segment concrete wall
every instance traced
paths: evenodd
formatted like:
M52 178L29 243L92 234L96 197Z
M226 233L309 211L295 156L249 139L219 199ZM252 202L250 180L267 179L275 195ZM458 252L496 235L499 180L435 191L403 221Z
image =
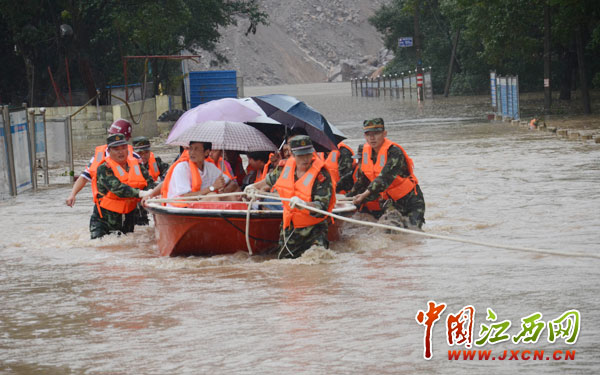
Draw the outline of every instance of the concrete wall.
M157 123L157 117L168 109L181 108L181 96L172 97L165 95L143 101L130 102L129 107L135 121L131 121L131 116L125 104L97 106L93 103L84 108L72 118L74 151L76 158L84 154L87 155L92 148L105 142L108 129L114 120L124 118L132 122L133 128L133 136L141 136L154 137L160 135ZM78 111L80 107L69 106L65 107L46 107L46 119L63 119Z
M108 128L113 121L113 117L112 106L101 106L97 107L92 104L86 107L75 116L72 119L74 151L76 155L82 150L87 150L105 141ZM46 108L46 119L63 119L68 117L79 109L79 107L50 107Z
M182 109L182 97L180 96L159 95L155 97L156 101L156 113L157 119L165 112L169 110L176 109Z
M156 102L155 97L144 101L132 102L129 103L131 114L125 104L117 105L112 106L113 119L117 119L121 118L129 120L132 124L133 128L133 132L132 137L141 136L154 137L159 135L158 129L156 123ZM133 122L131 119L131 115L133 115Z

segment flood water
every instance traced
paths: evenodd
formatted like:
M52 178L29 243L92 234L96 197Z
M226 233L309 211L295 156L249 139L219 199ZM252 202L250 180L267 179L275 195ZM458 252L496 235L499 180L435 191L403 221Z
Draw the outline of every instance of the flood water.
M534 132L503 123L484 121L489 105L486 98L437 98L419 105L409 100L351 97L349 84L317 84L270 88L246 88L246 94L287 93L299 97L320 111L349 137L347 143L354 148L362 142L361 123L365 118L384 117L390 139L402 145L413 160L427 206L425 232L471 240L555 251L565 256L502 249L403 234L392 234L358 225L346 225L342 240L332 244L331 250L313 250L296 260L275 260L239 253L232 256L177 258L159 258L152 227L138 227L132 235L90 241L88 227L92 206L90 186L81 191L74 209L63 205L71 187L61 186L25 194L0 204L0 374L234 374L497 373L597 373L600 365L600 145L560 139L548 133ZM521 332L521 319L538 312L546 323L575 308L582 314L579 336L575 345L567 345L562 337L549 344L547 327L541 332L538 343L518 344L508 341L472 348L492 350L495 357L508 350L507 360L448 360L448 349L466 349L446 343L446 317L471 304L476 309L473 336L478 340L480 326L509 320L511 338ZM433 358L427 362L423 357L425 327L416 323L415 317L431 300L448 305L433 329ZM531 351L530 359L508 360L511 351ZM497 314L497 321L485 321L488 307ZM533 350L545 350L544 360L533 360ZM573 360L564 360L566 349L577 352ZM557 349L563 352L561 360L551 359Z

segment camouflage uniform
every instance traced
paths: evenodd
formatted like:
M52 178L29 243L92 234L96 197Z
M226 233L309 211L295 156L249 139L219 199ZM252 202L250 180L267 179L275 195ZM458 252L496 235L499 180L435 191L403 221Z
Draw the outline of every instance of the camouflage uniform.
M339 192L343 190L346 191L350 189L353 183L352 176L354 171L352 153L348 149L344 147L339 147L340 154L338 163L338 167L340 179L336 187L336 191Z
M397 146L391 146L388 150L387 161L380 174L372 182L365 176L363 172L359 169L357 181L354 186L345 196L351 197L363 192L368 188L371 193L363 201L363 203L375 200L380 199L380 194L388 188L396 176L408 177L409 173L406 160L402 151ZM377 219L384 215L397 226L402 227L416 227L421 228L424 222L425 204L424 197L419 185L417 184L415 188L403 197L395 201L391 199L384 201L380 201L381 211L371 212ZM375 150L372 150L371 159L376 163L377 155Z
M141 153L146 151L151 152L151 142L147 137L143 136L139 136L132 139L134 151ZM143 206L139 203L135 210L135 225L149 225L148 213ZM158 179L163 180L168 170L169 165L161 160L161 158L154 155L156 163L159 173ZM149 170L149 166L147 162L144 165L148 171Z
M302 228L295 229L292 222L288 228L282 228L277 253L279 258L295 258L299 257L308 249L315 244L327 248L330 246L327 238L329 219L315 225ZM312 202L316 204L317 208L323 210L327 210L333 193L333 185L331 176L326 168L322 168L321 173L323 177L323 181L319 181L319 178L315 179L311 193ZM264 178L269 186L273 186L279 177L283 169L281 168L275 168ZM324 216L323 215L311 211L309 215L320 218Z
M101 218L98 212L98 206L94 205L93 213L90 219L90 231L92 239L99 238L105 235L113 232L124 233L133 232L135 223L135 210L127 214L121 214L101 208L102 216ZM109 191L121 198L137 198L139 193L139 189L133 188L121 182L114 174L111 168L105 162L97 168L97 186L100 197L109 192ZM144 178L148 183L147 190L155 186L154 181L144 166L140 164L140 169ZM128 166L124 170L129 171Z
M135 210L135 224L142 226L149 225L149 221L148 214L147 210L139 202ZM162 161L160 157L154 156L160 173L159 178L162 182L167 172L169 167L168 163ZM148 169L148 163L142 165Z
M169 168L169 164L165 162L163 162L161 158L155 155L155 159L159 170L159 178L160 180L164 180L164 178ZM144 164L147 170L148 168L148 164Z

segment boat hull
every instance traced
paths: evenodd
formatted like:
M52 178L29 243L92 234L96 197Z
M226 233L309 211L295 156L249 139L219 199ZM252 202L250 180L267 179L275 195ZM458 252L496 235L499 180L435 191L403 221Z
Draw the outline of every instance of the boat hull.
M155 233L161 256L209 256L235 253L241 251L248 251L246 240L246 210L197 209L185 208L167 207L156 204L148 204L148 210L154 215ZM260 254L277 247L282 219L282 211L255 210L251 212L249 228L249 241L253 254ZM340 238L342 221L337 220L329 226L328 239L334 241ZM339 214L351 215L354 211L353 206L337 210Z

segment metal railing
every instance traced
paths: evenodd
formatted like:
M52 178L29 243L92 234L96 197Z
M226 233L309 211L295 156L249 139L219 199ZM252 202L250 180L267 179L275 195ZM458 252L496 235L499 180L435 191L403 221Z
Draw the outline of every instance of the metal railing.
M372 97L409 98L418 98L419 90L423 90L423 99L433 99L433 92L431 76L431 67L420 75L416 71L411 71L390 75L383 75L371 78L369 77L355 78L350 80L352 96Z

